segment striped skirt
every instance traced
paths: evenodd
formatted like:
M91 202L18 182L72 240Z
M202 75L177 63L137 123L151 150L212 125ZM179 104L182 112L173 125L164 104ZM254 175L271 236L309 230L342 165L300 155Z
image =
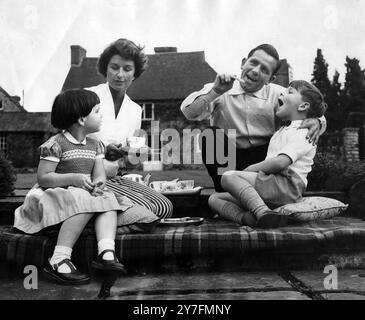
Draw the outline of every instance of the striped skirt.
M161 194L148 187L136 182L125 179L119 176L117 176L108 180L107 181L106 186L117 195L125 196L130 199L133 203L140 205L150 210L157 216L160 218L168 218L172 216L173 211L173 207L171 201Z

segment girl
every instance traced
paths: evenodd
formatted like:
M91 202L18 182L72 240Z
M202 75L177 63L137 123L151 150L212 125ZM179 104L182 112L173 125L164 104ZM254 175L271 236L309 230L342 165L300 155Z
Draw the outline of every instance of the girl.
M117 225L130 224L141 222L134 218L140 213L145 217L149 217L151 225L160 219L143 207L135 205L125 196L116 196L105 188L106 177L103 165L104 151L103 143L86 135L99 131L102 120L98 96L93 92L87 90L79 89L62 92L56 97L52 107L51 120L53 126L64 131L52 137L40 147L40 161L37 174L38 183L27 195L23 205L16 210L14 227L26 233L35 233L45 228L60 224L60 228L56 246L53 254L44 268L45 275L61 284L81 284L88 283L90 279L87 275L80 273L71 262L72 248L89 220L95 215L95 230L98 243L98 258L92 262L92 267L108 271L115 271L126 273L124 266L116 259L114 242ZM128 212L127 219L123 216Z

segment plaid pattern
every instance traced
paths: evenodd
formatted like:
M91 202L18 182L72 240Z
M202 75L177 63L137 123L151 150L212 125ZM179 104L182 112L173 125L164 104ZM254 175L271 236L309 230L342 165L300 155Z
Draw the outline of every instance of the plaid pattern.
M116 240L116 248L117 256L124 262L156 258L167 258L182 255L193 257L205 256L212 257L220 255L231 256L238 255L242 256L246 253L270 249L284 249L288 252L297 252L320 249L322 254L329 247L334 244L336 248L351 248L353 244L365 244L365 221L351 218L338 217L331 219L288 226L280 229L258 230L247 227L241 227L235 223L223 220L207 220L199 226L177 227L168 227L160 226L152 233L118 233ZM0 261L10 262L19 265L31 264L41 266L52 253L56 241L56 237L35 236L18 233L10 226L0 226ZM73 251L73 260L77 265L89 263L97 255L97 247L94 233L92 229L85 229Z

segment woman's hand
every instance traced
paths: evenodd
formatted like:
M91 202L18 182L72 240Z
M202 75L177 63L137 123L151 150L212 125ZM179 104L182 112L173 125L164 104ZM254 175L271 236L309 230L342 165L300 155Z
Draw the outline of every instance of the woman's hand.
M115 161L123 157L123 156L128 154L128 151L124 149L126 148L121 146L123 145L122 144L118 144L110 143L106 148L105 159L111 161Z
M93 190L95 186L94 183L92 183L89 176L85 174L74 174L74 176L72 180L72 185L76 187L82 188L88 191L92 191Z

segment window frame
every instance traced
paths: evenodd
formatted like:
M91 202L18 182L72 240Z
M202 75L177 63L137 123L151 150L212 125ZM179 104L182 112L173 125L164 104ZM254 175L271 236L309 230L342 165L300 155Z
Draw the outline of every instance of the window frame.
M151 102L145 102L141 104L142 110L142 121L151 121L155 120L155 114L154 110L155 108L155 104ZM146 115L146 107L147 105L151 105L151 117L147 118Z
M0 152L4 153L2 154L7 154L8 150L7 135L6 133L1 133L0 131Z

